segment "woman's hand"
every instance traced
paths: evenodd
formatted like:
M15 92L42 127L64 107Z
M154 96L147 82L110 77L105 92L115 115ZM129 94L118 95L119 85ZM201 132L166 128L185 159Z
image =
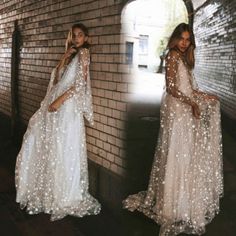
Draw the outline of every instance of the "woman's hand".
M194 90L194 94L197 96L202 97L204 99L211 100L215 100L219 101L219 100L218 96L212 94L208 94L208 93L197 90Z
M219 102L219 98L215 95L210 94L206 94L205 98L207 102L208 103L214 105L218 104L216 103Z
M49 105L48 110L50 112L56 112L59 108L61 106L62 102L60 98L57 99Z
M63 57L65 58L63 59L67 59L68 58L73 54L77 52L76 48L72 47L70 47L66 52Z
M191 106L192 106L192 112L194 117L198 119L200 119L200 115L201 113L199 107L197 103L193 102Z
M211 94L206 94L206 98L211 100L215 100L219 101L219 100L218 96Z

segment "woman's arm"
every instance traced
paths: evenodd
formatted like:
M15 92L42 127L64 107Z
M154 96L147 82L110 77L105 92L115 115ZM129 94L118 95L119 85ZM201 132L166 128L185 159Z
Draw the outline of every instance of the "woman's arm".
M177 98L181 101L191 106L193 111L193 115L197 118L201 117L200 116L200 111L198 105L190 98L184 94L178 89L177 84L176 75L177 77L178 64L181 59L179 54L174 50L171 50L168 55L166 59L166 88L168 93Z
M203 98L208 99L219 100L218 96L214 95L215 94L211 94L198 90L193 90L194 95L198 96L202 96Z
M72 55L73 54L74 54L78 51L74 48L72 47L68 49L63 55L58 64L56 67L56 71L55 76L53 83L53 85L57 84L58 80L58 72L63 66L67 64L68 61Z
M48 111L51 112L57 111L62 104L70 97L73 95L75 89L73 85L72 87L65 92L50 104L48 108Z
M74 85L71 87L51 103L48 109L48 111L52 112L58 110L61 105L68 99L71 97L80 89L81 85L82 84L78 84L78 81L75 81L75 85ZM87 78L87 72L89 61L89 53L88 49L81 49L78 55L79 59L79 63L81 66L81 73L83 81L86 82Z

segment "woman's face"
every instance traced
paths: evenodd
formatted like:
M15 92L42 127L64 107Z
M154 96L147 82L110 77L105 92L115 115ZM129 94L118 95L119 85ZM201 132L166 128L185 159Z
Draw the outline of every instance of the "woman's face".
M74 30L73 28L72 42L77 48L81 46L88 40L88 36L85 35L83 31L79 28L75 28Z
M187 31L183 32L182 33L180 39L177 44L177 48L182 52L185 52L188 48L189 47L191 42L190 41L190 33Z

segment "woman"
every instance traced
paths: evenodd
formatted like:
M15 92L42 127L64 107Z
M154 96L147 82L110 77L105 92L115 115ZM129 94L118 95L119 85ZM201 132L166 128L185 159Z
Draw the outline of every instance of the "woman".
M205 231L205 225L210 222L219 210L219 198L223 195L222 170L221 134L220 121L220 105L217 97L203 92L199 91L192 73L194 66L194 56L195 42L193 33L189 25L182 23L176 27L169 40L168 47L169 51L166 57L166 93L164 93L161 106L161 114L160 131L153 164L149 183L148 190L128 197L123 203L125 208L131 211L137 210L142 212L149 217L156 221L161 227L159 235L177 235L182 233L202 235Z
M93 125L93 114L89 72L89 67L90 57L88 48L88 29L82 24L74 24L69 32L66 44L66 52L55 69L52 72L50 81L46 95L38 111L30 119L26 133L25 133L22 146L17 158L15 175L17 194L16 201L20 204L21 208L27 207L27 211L31 214L36 214L40 212L51 214L51 220L57 220L69 215L77 216L81 217L85 215L96 214L100 213L100 204L88 192L88 178L86 144L86 139L84 117Z

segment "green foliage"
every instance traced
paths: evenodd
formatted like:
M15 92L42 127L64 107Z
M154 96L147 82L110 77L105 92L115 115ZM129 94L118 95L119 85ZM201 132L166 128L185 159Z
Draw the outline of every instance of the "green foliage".
M175 27L179 24L183 22L188 23L188 17L186 9L184 5L180 4L179 3L178 1L168 0L164 0L166 5L167 5L169 10L168 15L168 21L167 21L163 31L163 33L160 37L160 40L157 41L156 45L156 56L159 57L166 49L166 45L167 47L168 40Z

